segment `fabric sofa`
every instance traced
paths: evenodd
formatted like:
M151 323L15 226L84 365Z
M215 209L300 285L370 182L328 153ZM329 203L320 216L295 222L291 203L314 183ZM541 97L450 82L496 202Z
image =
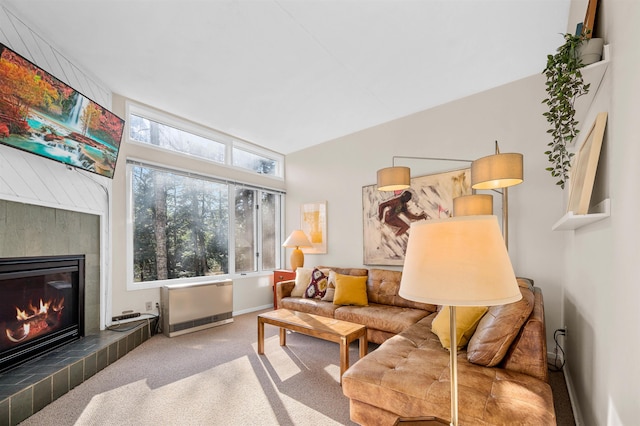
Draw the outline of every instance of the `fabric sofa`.
M438 316L438 306L410 302L397 295L402 272L379 269L356 269L332 268L339 274L367 275L368 306L345 306L322 300L290 296L296 282L284 281L276 288L278 307L332 317L366 325L368 330L368 340L381 345L348 368L342 379L343 392L350 400L350 416L353 421L363 425L394 425L399 418L433 416L443 419L450 419L450 394L449 351L443 345L443 341L435 332L434 321ZM458 350L459 422L464 425L556 425L552 393L548 382L547 353L542 292L530 279L517 278L523 297L521 301L506 305L489 307L476 324L466 346Z

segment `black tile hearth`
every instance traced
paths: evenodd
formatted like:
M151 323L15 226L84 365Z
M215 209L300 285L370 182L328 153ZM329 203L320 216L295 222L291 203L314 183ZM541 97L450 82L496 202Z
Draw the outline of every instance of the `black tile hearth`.
M90 335L61 347L6 372L0 374L0 426L11 426L16 425L109 365L121 358L151 337L154 326L153 321L144 320L125 324L129 327L122 331L105 330Z

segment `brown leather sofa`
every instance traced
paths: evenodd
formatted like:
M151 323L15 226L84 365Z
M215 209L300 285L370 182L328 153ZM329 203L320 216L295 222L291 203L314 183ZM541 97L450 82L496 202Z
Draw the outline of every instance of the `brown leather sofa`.
M289 296L294 285L293 281L279 283L277 290L278 307L332 317L366 325L368 329L368 341L382 344L351 366L342 378L343 393L350 399L350 418L361 425L394 425L399 418L433 416L443 419L450 419L449 354L431 328L438 306L415 303L397 296L402 272L377 269L355 269L333 268L339 274L368 275L367 286L369 306L341 306L315 299L307 299ZM465 348L458 351L459 422L463 425L555 425L556 421L551 388L548 383L547 356L543 300L541 290L533 286L533 282L525 278L517 278L524 299L511 304L491 307L478 323L478 327Z
M437 305L420 303L407 300L398 295L401 273L397 271L379 269L343 268L335 268L319 266L320 269L330 269L341 275L367 276L367 292L368 306L345 306L335 305L331 302L290 296L295 284L293 280L279 282L276 288L276 299L278 308L282 308L324 316L360 324L367 326L367 337L368 341L379 344L396 335L437 310Z

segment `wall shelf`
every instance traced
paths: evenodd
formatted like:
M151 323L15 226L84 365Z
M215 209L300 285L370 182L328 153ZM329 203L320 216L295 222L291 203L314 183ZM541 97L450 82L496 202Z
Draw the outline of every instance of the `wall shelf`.
M606 44L603 49L603 55L601 61L586 66L582 68L583 81L590 84L589 92L577 99L574 106L576 111L575 118L579 123L583 123L586 116L589 111L602 82L611 59L610 46ZM572 212L568 212L552 226L552 231L565 231L578 229L606 218L610 217L610 199L606 199L601 202L592 208L588 214L581 215L577 215Z
M605 45L603 48L602 60L598 62L585 66L581 70L584 82L588 83L591 85L588 93L576 99L574 107L576 112L575 119L582 124L599 89L605 73L610 62L611 54L609 45Z
M553 225L552 230L555 231L559 231L574 230L590 224L604 219L610 217L610 199L606 199L601 202L592 208L593 212L583 215L577 215L572 212L568 212L557 222Z

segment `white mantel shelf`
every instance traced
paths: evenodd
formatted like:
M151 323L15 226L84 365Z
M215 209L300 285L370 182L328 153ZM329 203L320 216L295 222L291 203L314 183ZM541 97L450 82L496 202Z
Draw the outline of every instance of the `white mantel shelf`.
M590 224L604 219L610 217L610 199L606 199L593 207L594 213L592 213L581 215L577 215L572 212L568 212L557 222L553 225L552 230L555 231L561 231L574 230Z

